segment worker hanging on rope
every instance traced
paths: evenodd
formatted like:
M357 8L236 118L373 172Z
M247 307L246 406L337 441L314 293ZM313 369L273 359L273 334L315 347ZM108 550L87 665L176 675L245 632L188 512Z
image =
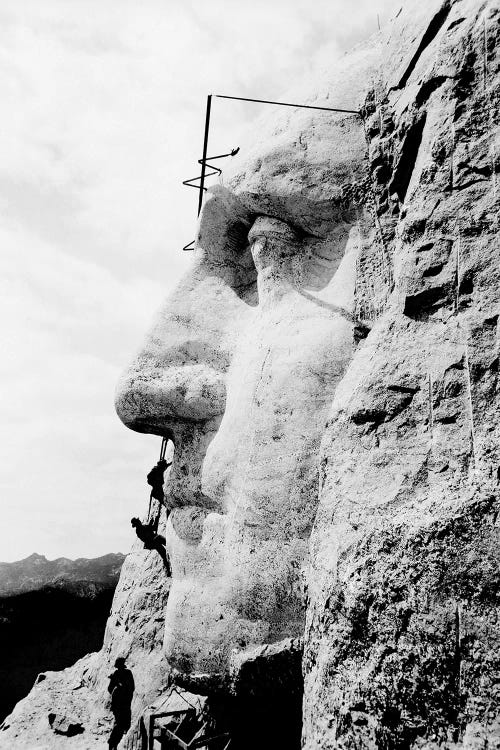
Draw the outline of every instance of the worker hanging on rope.
M168 557L166 551L166 540L164 536L157 533L155 526L155 521L151 521L145 525L137 518L132 518L131 523L135 530L137 536L144 544L144 548L148 550L154 550L158 552L163 562L167 576L171 577L171 569Z
M151 470L147 476L147 481L151 488L148 515L148 520L146 524L142 523L139 518L132 518L131 523L135 530L137 536L144 544L144 548L150 550L156 550L162 559L166 572L167 576L171 576L171 570L166 548L166 541L163 535L158 534L158 527L162 505L165 505L163 488L165 471L172 463L165 460L165 456L168 438L163 437L161 447L160 458L155 467ZM153 499L157 501L158 505L157 513L151 519L152 503Z

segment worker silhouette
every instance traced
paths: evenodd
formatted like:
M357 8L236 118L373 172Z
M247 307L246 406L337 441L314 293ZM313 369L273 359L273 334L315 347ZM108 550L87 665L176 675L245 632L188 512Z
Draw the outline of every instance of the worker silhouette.
M142 523L139 518L131 518L131 524L135 529L137 537L144 543L144 548L150 550L156 550L162 559L167 575L171 575L170 565L166 551L166 542L165 537L157 533L157 521L152 521L146 524Z
M111 695L111 709L114 716L114 724L110 736L108 740L109 750L117 750L119 742L130 727L131 723L131 703L135 687L133 676L131 670L126 667L126 663L124 657L118 657L115 662L115 671L109 676L110 682L109 681L108 691Z
M167 463L166 459L160 459L147 476L147 482L152 488L151 493L151 497L157 500L164 505L164 494L163 490L164 478L164 474L167 468L171 466L171 462Z

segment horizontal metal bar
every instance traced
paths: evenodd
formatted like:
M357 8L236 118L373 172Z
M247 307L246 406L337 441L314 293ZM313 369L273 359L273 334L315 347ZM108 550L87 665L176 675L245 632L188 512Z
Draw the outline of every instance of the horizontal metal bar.
M208 162L215 159L226 158L224 157L234 156L239 152L240 148L238 147L234 149L233 149L228 153L215 156L208 156L205 161L209 167ZM203 159L199 159L198 162L201 166Z
M351 110L343 109L300 104L257 99L223 95L213 95L219 98L252 102L261 103L300 108L314 109L317 110L337 112L360 115L360 112L356 110Z

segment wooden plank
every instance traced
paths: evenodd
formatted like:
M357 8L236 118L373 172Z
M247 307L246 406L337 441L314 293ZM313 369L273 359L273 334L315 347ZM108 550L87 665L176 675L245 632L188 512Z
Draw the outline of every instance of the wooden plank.
M217 740L221 740L227 737L229 737L229 733L223 733L221 734L215 735L198 739L193 741L188 745L189 749L202 747L216 741Z
M205 721L198 729L198 730L192 737L189 743L189 747L195 747L195 743L198 739L202 737L202 736L205 731L207 724Z
M189 745L187 744L176 735L167 728L166 727L166 732L169 738L175 741L182 750L189 750Z
M154 715L150 715L149 720L149 725L148 746L148 750L154 750L154 728L155 720Z
M156 713L150 714L149 719L148 750L154 750L154 745L155 739L161 740L161 736L155 736L155 724L157 719L165 718L171 716L179 716L183 714L185 715L194 710L192 709L185 709L181 710L174 710L166 712Z

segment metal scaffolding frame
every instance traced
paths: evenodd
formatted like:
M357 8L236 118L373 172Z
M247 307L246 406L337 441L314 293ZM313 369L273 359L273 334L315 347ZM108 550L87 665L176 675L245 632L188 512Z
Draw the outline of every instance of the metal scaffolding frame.
M198 207L198 217L201 211L203 200L203 195L206 190L205 185L205 179L209 176L216 174L221 174L222 170L209 163L210 161L235 155L239 152L239 147L226 154L219 155L211 157L207 157L207 152L211 117L212 101L213 97L221 99L260 103L264 104L297 108L308 109L356 115L360 116L360 112L356 110L345 109L303 104L265 100L253 98L214 94L209 94L207 97L203 143L203 149L202 158L197 161L201 166L201 173L199 176L183 181L183 184L189 187L194 187L199 190ZM183 250L193 250L194 240L183 247ZM213 170L207 174L207 167Z

